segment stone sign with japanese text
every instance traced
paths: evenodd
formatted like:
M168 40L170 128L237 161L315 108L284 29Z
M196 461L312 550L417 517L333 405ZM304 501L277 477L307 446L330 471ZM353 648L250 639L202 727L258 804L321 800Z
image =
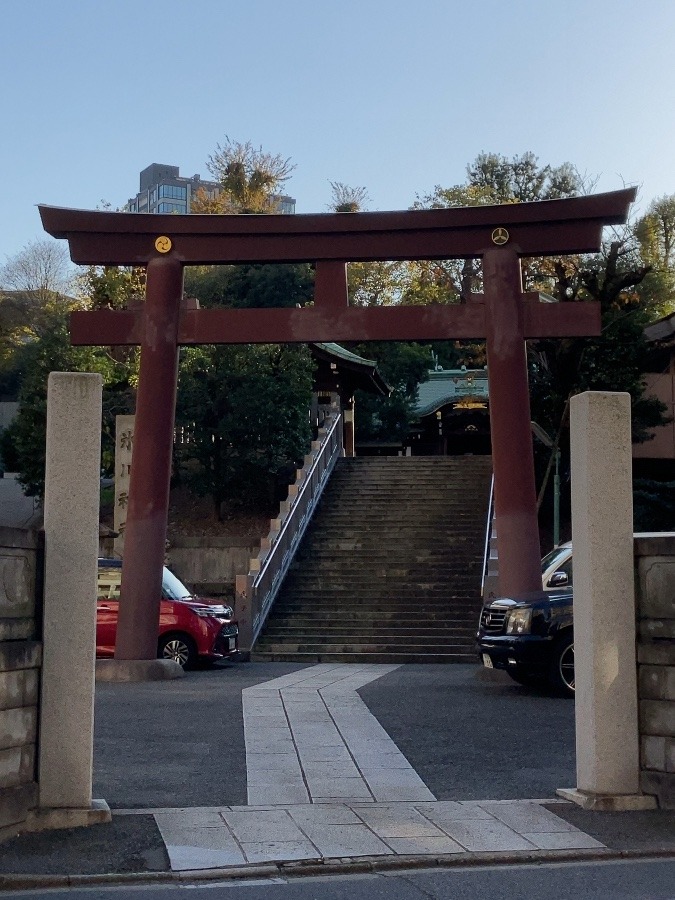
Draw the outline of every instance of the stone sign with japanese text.
M126 522L132 457L135 415L117 415L116 420L115 471L114 526L114 530L118 535L114 540L114 553L118 556L123 556L124 542L124 534Z

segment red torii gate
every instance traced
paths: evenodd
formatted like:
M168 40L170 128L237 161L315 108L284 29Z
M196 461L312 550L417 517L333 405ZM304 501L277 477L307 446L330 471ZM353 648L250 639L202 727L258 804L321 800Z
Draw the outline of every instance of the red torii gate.
M162 564L164 559L178 367L178 346L196 344L486 338L501 594L521 597L542 590L525 341L530 338L597 335L601 332L599 303L541 303L538 294L523 293L519 258L599 251L603 225L625 223L635 188L585 197L508 205L377 213L341 213L282 216L163 215L98 212L39 206L44 229L54 237L68 239L72 261L79 264L146 266L146 302L142 310L76 312L71 315L71 342L78 345L141 345L134 446L125 537L121 599L115 658L148 661L156 656ZM409 259L441 259L482 257L484 292L463 305L362 308L348 307L346 262ZM254 262L304 262L316 263L314 307L269 309L191 309L183 301L183 269L185 265Z

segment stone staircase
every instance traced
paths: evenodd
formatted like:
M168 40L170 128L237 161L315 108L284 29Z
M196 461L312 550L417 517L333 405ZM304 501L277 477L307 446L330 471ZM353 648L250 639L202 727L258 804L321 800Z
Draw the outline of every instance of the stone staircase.
M485 456L450 457L364 457L339 460L262 633L251 653L252 660L324 662L474 662L474 638L481 604L480 585L492 458Z

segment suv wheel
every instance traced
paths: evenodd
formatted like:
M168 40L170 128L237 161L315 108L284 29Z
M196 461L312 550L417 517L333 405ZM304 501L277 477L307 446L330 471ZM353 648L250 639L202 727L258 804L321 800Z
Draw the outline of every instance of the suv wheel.
M178 663L185 669L191 668L196 664L198 657L197 647L194 642L188 635L176 634L170 634L162 637L159 642L158 651L158 657L165 659L170 659Z
M549 681L552 687L558 694L568 697L574 697L575 691L574 650L574 643L573 636L569 635L560 639L555 646L549 669Z

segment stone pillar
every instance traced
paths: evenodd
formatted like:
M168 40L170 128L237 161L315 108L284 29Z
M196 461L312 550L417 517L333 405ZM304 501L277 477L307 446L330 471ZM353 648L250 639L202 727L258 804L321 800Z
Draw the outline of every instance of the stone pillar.
M637 695L630 406L629 393L586 392L571 398L572 530L574 553L574 602L577 789L558 792L586 808L605 809L642 808L655 805L653 798L639 796L639 749Z
M48 398L44 515L45 549L42 682L39 745L39 800L41 827L63 827L110 820L110 811L104 801L92 801L93 728L98 536L99 515L102 378L99 374L52 373L48 377Z
M116 431L114 481L114 531L118 533L113 545L115 554L121 558L124 550L124 537L128 504L135 417L134 415L117 415L116 420Z

